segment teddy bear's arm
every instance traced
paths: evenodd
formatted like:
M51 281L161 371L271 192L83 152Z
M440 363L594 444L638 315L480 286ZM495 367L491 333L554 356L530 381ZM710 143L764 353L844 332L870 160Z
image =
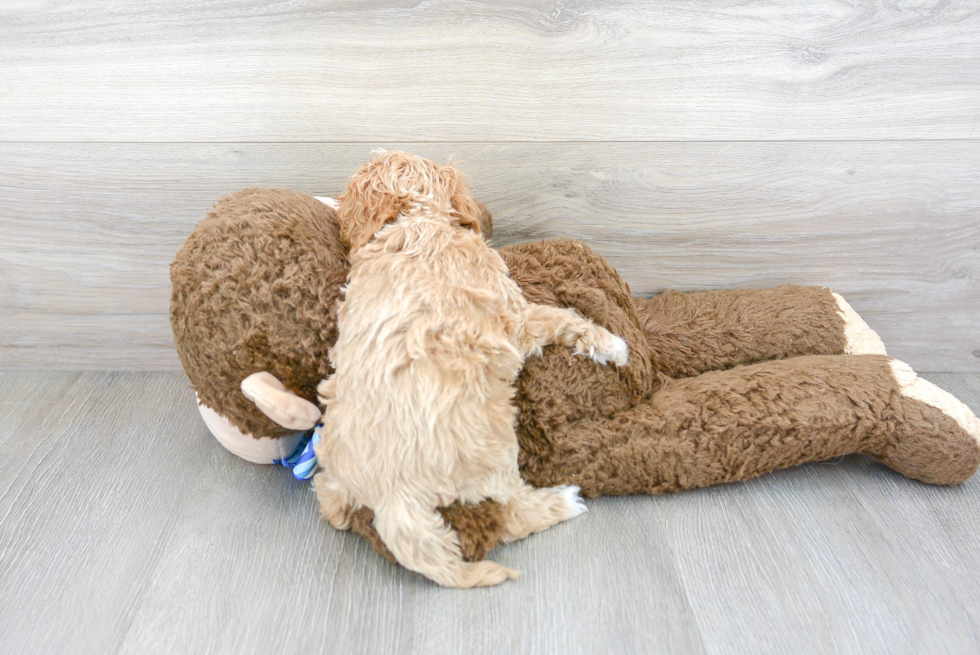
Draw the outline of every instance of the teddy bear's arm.
M293 430L306 430L312 428L319 422L321 414L320 409L314 404L306 400L287 388L278 378L265 370L247 376L240 385L243 395L254 403L263 413L280 426Z
M740 365L807 355L858 354L886 354L881 340L839 295L826 288L785 285L771 289L718 291L687 293L668 291L652 298L634 298L637 315L646 334L652 355L662 373L675 378L694 376L707 371L727 369Z

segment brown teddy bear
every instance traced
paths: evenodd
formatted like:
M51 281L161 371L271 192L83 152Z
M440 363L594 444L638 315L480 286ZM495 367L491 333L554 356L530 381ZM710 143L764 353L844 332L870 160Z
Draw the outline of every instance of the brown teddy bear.
M535 486L578 485L585 496L667 492L747 479L776 469L858 453L869 454L901 474L932 484L954 485L972 476L980 462L980 422L966 406L886 354L880 340L841 297L824 288L787 286L772 289L698 293L667 292L652 298L637 298L607 261L581 242L559 239L501 247L500 253L529 301L571 308L626 339L631 349L627 367L604 367L559 347L548 347L542 357L528 359L518 381L520 468L525 481ZM171 317L176 347L210 429L227 448L249 460L266 463L286 458L319 416L315 386L329 374L328 352L337 335L335 312L348 264L331 201L284 190L250 188L221 198L181 247L170 270L173 285ZM465 558L479 561L502 538L502 507L489 500L477 506L450 506L439 510L456 532ZM351 528L371 540L378 553L394 561L373 529L371 509L360 508ZM481 205L481 233L489 237L493 220Z

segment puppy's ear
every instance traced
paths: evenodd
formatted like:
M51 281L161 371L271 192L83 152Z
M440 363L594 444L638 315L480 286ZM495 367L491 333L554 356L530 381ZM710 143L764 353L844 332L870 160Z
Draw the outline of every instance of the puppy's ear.
M365 175L360 178L355 176L339 198L340 237L342 241L352 253L370 241L375 233L389 222L396 220L399 214L407 206L406 199L391 193L385 193L372 188L367 182Z
M493 218L491 213L482 202L474 199L478 210L479 222L480 228L479 232L484 239L484 240L489 241L492 235L493 229Z

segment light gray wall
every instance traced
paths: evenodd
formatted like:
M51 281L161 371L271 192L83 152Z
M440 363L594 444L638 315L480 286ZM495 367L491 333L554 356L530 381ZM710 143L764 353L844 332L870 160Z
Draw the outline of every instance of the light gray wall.
M0 23L0 368L178 369L168 324L168 264L182 240L219 195L251 184L332 195L375 146L401 147L442 161L455 154L498 221L497 244L556 236L584 238L618 267L638 294L662 290L768 286L786 282L827 285L842 293L882 336L891 353L926 371L980 371L980 7L970 2L895 4L816 2L675 3L621 2L316 2L311 0L156 3L82 0L70 3L1 3Z

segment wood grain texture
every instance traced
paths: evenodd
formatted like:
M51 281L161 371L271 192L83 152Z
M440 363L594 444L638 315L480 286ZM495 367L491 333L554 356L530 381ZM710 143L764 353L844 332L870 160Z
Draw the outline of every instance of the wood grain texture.
M953 142L538 144L387 144L443 161L455 155L496 218L495 245L553 237L579 237L611 260L639 295L677 289L761 288L789 282L830 286L844 295L882 337L892 354L919 370L980 371L980 143ZM0 368L179 368L168 323L169 287L168 265L178 247L219 195L246 186L282 186L313 194L335 194L376 144L0 144Z
M7 653L114 652L125 634L179 515L179 510L213 445L196 410L182 374L47 374L47 391L36 396L36 403L12 430L5 429L6 418L0 420L0 490L0 651ZM19 394L40 374L7 375L0 378L2 395Z
M687 654L704 652L654 513L628 509L596 519L600 523L629 521L635 528L626 538L600 546L572 523L493 554L495 558L522 571L521 583L457 594L382 561L366 543L348 533L337 532L319 520L310 486L293 481L283 469L259 468L218 453L192 494L199 501L186 509L119 652L199 652L203 643L210 652L247 653L402 653L598 652L615 643L636 652L645 643Z
M0 141L363 141L732 140L980 138L980 7L974 2L875 3L870 1L649 3L642 0L495 0L488 2L389 0L305 0L154 3L117 0L75 0L71 3L5 2L0 9Z
M0 596L0 653L437 653L586 653L590 652L765 653L968 653L980 649L980 546L975 533L980 514L980 478L949 489L909 481L869 459L856 457L777 472L752 481L662 497L642 496L589 500L590 513L521 542L495 550L491 557L523 571L522 577L494 589L447 590L383 561L362 541L319 520L309 485L295 482L284 468L252 465L230 456L205 432L182 373L56 373L0 371ZM980 411L980 375L944 374L926 376Z

